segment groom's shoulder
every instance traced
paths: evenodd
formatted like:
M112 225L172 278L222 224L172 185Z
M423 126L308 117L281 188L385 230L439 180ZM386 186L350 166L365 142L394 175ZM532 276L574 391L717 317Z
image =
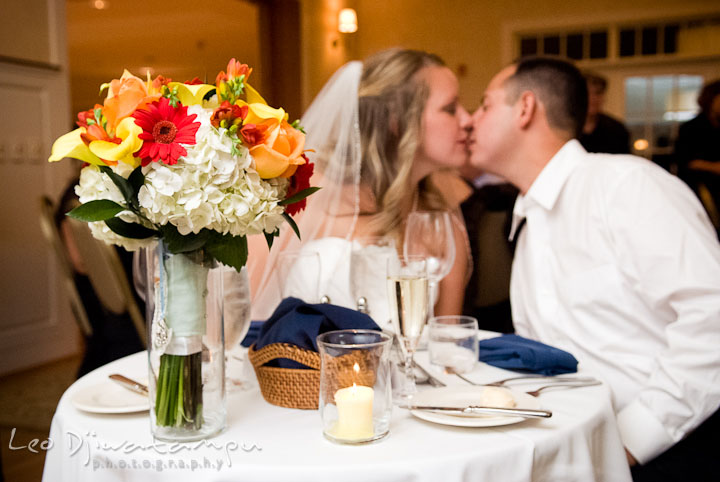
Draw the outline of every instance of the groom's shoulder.
M628 177L655 178L665 179L674 177L664 169L651 161L642 157L627 154L586 153L579 164L578 173L590 179L610 181L613 180L621 180Z

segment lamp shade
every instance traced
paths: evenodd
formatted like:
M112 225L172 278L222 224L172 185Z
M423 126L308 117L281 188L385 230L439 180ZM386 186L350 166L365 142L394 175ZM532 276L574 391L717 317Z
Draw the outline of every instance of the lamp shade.
M355 10L351 8L344 8L339 12L338 21L338 28L339 32L344 33L351 33L356 32L358 28L357 21L357 15Z

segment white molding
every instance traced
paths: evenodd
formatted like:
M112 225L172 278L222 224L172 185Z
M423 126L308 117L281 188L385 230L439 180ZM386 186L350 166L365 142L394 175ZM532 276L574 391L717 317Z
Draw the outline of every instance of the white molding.
M530 33L555 32L559 30L577 29L579 31L587 31L595 27L607 26L612 28L621 25L634 25L673 20L701 19L711 15L720 15L720 5L684 5L664 6L650 11L643 9L620 10L613 12L601 12L589 10L584 14L538 17L507 21L502 23L502 47L501 58L504 66L513 61L517 51L515 34L526 32ZM609 38L608 49L612 46ZM598 64L594 60L592 65Z

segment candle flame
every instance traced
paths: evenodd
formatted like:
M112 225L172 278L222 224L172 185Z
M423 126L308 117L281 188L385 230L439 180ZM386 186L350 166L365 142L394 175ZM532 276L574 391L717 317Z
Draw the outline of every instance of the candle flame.
M353 370L356 372L354 373L359 373L360 369L359 364L356 362L353 367Z
M353 382L353 383L352 387L351 392L353 396L356 395L357 389L356 383Z

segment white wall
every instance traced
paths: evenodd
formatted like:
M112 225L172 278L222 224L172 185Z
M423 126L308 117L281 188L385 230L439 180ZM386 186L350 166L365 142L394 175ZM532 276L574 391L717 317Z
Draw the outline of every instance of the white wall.
M33 0L11 4L22 4L22 8L4 8L0 18L0 31L3 37L0 63L0 199L0 375L32 366L78 352L78 331L60 287L54 257L42 237L38 221L40 196L45 194L57 199L72 174L73 167L69 162L51 166L47 161L52 141L66 131L69 108L68 72L65 39L64 0Z

